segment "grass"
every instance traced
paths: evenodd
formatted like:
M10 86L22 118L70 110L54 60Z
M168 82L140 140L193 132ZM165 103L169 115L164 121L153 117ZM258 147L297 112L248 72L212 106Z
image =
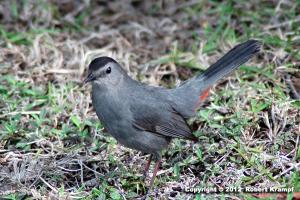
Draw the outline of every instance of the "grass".
M257 38L264 44L262 53L215 86L207 100L194 118L189 122L200 142L194 143L175 139L167 150L163 151L163 163L155 182L156 188L150 197L154 199L184 199L188 198L203 199L221 198L256 199L262 197L275 200L277 194L264 196L257 194L235 193L192 194L184 192L184 187L294 187L294 192L300 192L300 177L299 170L300 152L299 143L300 101L292 98L290 89L284 78L286 74L296 77L299 72L299 3L290 1L278 2L249 2L235 1L225 2L205 1L197 3L183 1L178 5L171 2L148 4L134 0L129 5L134 9L130 11L119 3L75 3L71 1L66 3L42 1L25 1L18 5L15 1L1 1L1 9L8 10L7 15L1 15L0 90L0 193L5 199L40 199L45 198L68 199L135 199L145 195L149 180L142 181L142 171L148 156L121 146L105 132L92 107L89 86L82 86L86 66L93 57L100 55L112 56L120 62L131 76L148 84L172 87L178 82L189 78L203 70L236 44L251 38ZM287 195L290 200L297 193Z

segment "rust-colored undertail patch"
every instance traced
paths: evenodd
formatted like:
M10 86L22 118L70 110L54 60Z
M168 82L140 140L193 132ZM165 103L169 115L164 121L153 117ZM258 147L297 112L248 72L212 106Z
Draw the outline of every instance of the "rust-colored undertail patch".
M200 94L199 99L196 104L194 108L194 111L198 110L197 109L204 100L208 97L210 89L210 87L206 89L201 93L201 96Z
M204 101L208 96L209 94L210 88L208 88L200 95L199 99L200 101Z

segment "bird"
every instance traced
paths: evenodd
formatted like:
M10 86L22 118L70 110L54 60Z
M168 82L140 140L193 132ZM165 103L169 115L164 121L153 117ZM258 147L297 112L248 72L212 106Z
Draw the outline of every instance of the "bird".
M110 134L122 145L129 148L137 150L150 155L143 174L144 178L146 177L152 160L156 161L149 188L151 189L161 163L161 151L168 147L173 138L178 138L197 142L199 140L193 134L187 122L190 118L194 117L197 111L208 96L211 88L217 81L228 75L255 55L259 53L261 46L261 42L257 40L251 39L243 43L237 45L229 51L215 63L210 66L203 72L183 82L179 86L172 88L167 88L147 85L131 78L118 62L113 58L105 56L98 57L92 60L88 67L88 74L83 83L91 82L92 86L92 104L98 117L109 134Z

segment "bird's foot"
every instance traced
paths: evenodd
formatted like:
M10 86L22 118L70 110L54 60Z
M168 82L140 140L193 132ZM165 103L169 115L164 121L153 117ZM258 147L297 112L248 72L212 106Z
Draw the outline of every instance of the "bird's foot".
M152 154L151 154L147 163L145 167L145 169L143 173L143 181L145 181L149 170L152 158Z

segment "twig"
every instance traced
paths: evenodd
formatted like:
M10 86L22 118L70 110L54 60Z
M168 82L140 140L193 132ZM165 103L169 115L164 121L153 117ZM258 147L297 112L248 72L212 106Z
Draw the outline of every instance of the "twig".
M64 168L64 167L59 166L57 167L63 170L63 171L72 172L77 172L82 170L80 169L74 169L76 170L68 169Z
M300 129L300 124L299 126L299 130L296 141L295 149L293 150L295 150L294 159L295 161L296 159L299 146L299 139L300 133L299 135Z
M296 99L300 100L300 95L297 91L292 82L290 78L290 75L288 74L287 73L284 77L284 78L286 82L290 88L292 92Z
M80 172L81 176L80 174L81 181L81 184L84 185L83 173L82 160L79 160L77 161L80 166L80 168L81 174Z
M9 115L15 115L19 114L24 115L36 114L40 114L40 111L15 111L17 112L12 112L0 115L0 118L3 118Z
M284 21L284 22L273 25L266 26L264 29L267 30L281 27L287 25L298 22L300 21L300 17L296 18L292 20Z
M10 152L10 150L0 150L0 154L4 154Z
M11 194L20 193L20 192L24 193L28 195L33 194L31 192L25 189L22 188L17 190L12 190L0 191L0 196L2 197L3 196L7 196Z
M300 162L292 166L278 175L277 175L273 178L276 179L285 174L291 171L291 170L300 166Z
M43 181L46 185L56 193L58 193L57 189L55 189L52 185L47 182L41 177L38 178Z
M78 70L64 69L50 69L46 71L46 74L77 74L78 72Z
M89 170L95 173L96 174L101 175L99 176L104 176L104 175L100 173L93 169L92 169L83 163L82 164L83 166Z

